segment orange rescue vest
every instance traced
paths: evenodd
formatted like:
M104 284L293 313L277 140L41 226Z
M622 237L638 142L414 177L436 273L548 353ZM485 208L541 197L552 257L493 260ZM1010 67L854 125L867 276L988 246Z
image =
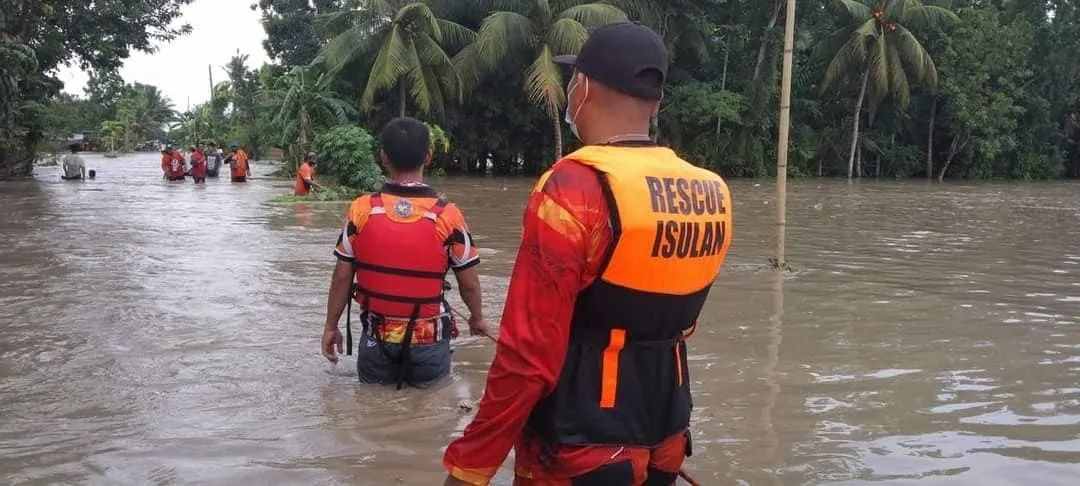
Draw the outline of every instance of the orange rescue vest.
M646 147L588 146L565 158L598 171L608 201L614 238L595 282L577 296L567 356L556 389L539 403L530 417L529 429L548 443L573 445L598 444L653 446L688 428L691 408L685 340L693 330L711 286L720 269L731 242L732 204L729 189L721 177L684 161L668 148Z

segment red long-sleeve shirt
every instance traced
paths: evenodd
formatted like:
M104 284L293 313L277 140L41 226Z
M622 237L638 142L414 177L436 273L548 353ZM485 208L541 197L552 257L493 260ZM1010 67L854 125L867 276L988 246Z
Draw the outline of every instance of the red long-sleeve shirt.
M525 213L523 238L517 257L502 318L496 355L489 372L486 388L476 416L461 438L453 442L444 455L444 465L452 476L473 484L485 484L493 476L521 435L527 420L536 403L555 389L567 351L572 317L576 296L596 279L602 260L613 236L608 206L596 171L570 160L562 160L541 181L530 196Z

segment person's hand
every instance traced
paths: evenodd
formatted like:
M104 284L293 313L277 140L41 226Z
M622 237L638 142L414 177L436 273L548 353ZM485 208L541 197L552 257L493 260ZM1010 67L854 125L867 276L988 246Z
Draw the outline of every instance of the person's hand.
M343 353L343 339L340 330L336 327L324 329L324 333L322 339L322 355L328 360L333 363L337 363L338 359L337 355Z
M475 336L481 336L492 337L487 323L482 317L473 316L469 318L468 324L470 331L470 335Z

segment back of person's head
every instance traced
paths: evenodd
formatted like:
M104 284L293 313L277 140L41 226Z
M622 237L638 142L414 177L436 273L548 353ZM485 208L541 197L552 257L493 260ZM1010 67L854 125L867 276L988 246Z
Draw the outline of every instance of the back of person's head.
M406 117L396 118L387 124L381 133L380 140L385 161L389 165L396 170L409 171L418 169L428 162L429 156L430 133L426 125L415 119Z
M80 148L81 148L79 144L70 144L69 147L68 147L71 153L75 153L79 152Z

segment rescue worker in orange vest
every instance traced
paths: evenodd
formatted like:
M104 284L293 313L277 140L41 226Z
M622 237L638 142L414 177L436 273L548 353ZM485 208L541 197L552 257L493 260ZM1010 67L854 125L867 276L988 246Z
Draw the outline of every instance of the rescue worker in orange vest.
M316 154L313 152L308 152L305 156L301 164L298 169L296 179L294 186L294 195L299 196L305 196L313 189L322 189L315 181L314 183L316 162Z
M227 163L230 163L231 173L231 182L246 182L250 169L248 154L236 144L231 144L230 148L232 152L227 159Z
M335 250L338 261L331 281L322 346L324 357L336 363L344 342L337 323L350 298L360 304L361 333L357 353L357 367L360 381L364 383L425 386L449 374L451 357L449 342L457 333L451 310L444 297L444 276L453 268L461 297L471 313L468 323L472 335L487 335L487 327L483 317L481 292L477 268L479 254L460 210L423 181L423 169L431 160L429 130L423 123L411 118L399 118L390 122L381 133L381 160L391 179L377 192L357 198L349 209L346 223ZM353 342L350 330L347 340L350 355Z
M190 173L193 179L196 184L205 183L207 168L207 159L201 147L194 145L190 146L191 156L190 154L191 166Z
M170 145L166 145L162 150L161 166L165 178L169 181L184 181L186 177L187 168L185 167L186 163L181 153Z
M724 180L679 158L672 150L652 143L649 120L658 113L669 61L662 38L639 24L625 23L601 27L592 33L578 55L557 59L574 67L568 88L567 122L585 147L561 159L537 183L525 210L523 234L501 321L498 346L475 419L445 452L446 484L487 485L513 447L515 451L515 485L673 485L690 448L688 431L692 405L686 343L731 243L731 197Z

